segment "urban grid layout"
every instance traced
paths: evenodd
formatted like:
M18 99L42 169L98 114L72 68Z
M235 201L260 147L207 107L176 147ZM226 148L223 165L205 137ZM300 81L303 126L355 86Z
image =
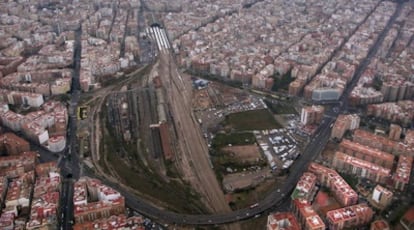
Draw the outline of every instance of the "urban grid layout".
M414 230L414 0L0 0L0 230L211 230Z

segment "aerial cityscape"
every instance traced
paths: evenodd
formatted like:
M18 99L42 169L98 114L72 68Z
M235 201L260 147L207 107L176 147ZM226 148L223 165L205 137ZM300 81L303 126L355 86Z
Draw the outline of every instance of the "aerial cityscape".
M282 230L414 230L414 0L92 0L2 0L0 8L0 229L55 230L153 230L169 229Z

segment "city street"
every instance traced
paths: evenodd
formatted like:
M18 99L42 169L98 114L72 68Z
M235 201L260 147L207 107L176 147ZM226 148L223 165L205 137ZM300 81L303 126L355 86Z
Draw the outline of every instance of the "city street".
M371 59L375 54L384 37L399 14L402 4L399 4L396 11L385 28L379 36L376 42L370 50L367 57L358 67L352 80L341 97L339 105L330 111L327 111L319 128L299 158L292 166L284 187L277 190L273 190L264 200L260 201L256 207L242 209L231 212L207 215L198 215L180 214L160 209L150 204L144 200L130 193L128 190L117 183L112 182L89 172L84 172L89 176L96 177L100 179L105 183L119 191L125 198L126 204L134 210L148 217L167 223L185 225L209 225L230 223L254 217L255 215L264 213L274 209L279 205L285 203L290 197L290 193L294 188L298 180L304 171L306 171L308 163L316 159L323 149L329 139L331 130L330 126L341 112L347 111L348 107L347 101L349 94L358 81L359 78ZM80 95L79 79L81 43L80 38L82 30L80 29L76 31L75 46L75 69L73 78L72 97L70 102L69 115L69 131L66 151L61 159L60 165L63 176L67 178L63 182L62 191L61 216L61 229L71 229L73 218L73 180L78 179L82 174L81 166L79 161L77 137L76 138L77 122L76 111ZM178 73L177 69L170 69L169 71ZM178 95L185 96L185 92L181 91ZM179 75L171 74L170 77ZM174 85L178 80L173 80ZM179 97L173 100L181 100ZM175 90L179 90L178 86Z

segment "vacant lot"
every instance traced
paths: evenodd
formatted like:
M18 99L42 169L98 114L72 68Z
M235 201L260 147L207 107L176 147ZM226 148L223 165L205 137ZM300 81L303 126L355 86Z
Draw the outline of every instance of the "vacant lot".
M321 154L322 161L327 162L332 162L334 157L337 146L337 144L332 141L329 141L325 147Z
M244 172L229 174L223 177L223 186L226 192L231 192L239 190L247 189L255 187L266 179L272 177L271 173L269 169L263 169L259 171L249 172Z
M250 145L230 146L224 147L220 150L223 154L227 154L231 157L236 161L242 163L252 163L257 162L260 158L261 160L261 155L259 149L257 145L253 144L254 145Z
M283 103L284 104L279 103L275 104L268 100L264 100L264 101L270 110L275 114L297 114L297 112L294 107L294 106L289 104Z
M234 113L227 115L225 120L226 124L237 130L256 130L275 129L282 128L280 124L275 120L270 112L266 109L261 109L259 110L253 110L244 112Z
M275 178L270 178L272 179L267 179L265 180L261 183L254 189L246 190L242 192L234 193L231 196L231 201L230 203L233 210L242 209L240 208L245 208L255 203L259 202L263 199L273 190L278 187L279 181L279 180Z
M226 134L218 133L214 138L212 142L212 147L216 149L218 149L224 146L233 145L242 145L251 144L255 143L256 139L252 133L236 133Z
M206 88L202 89L193 91L193 97L192 101L193 107L195 110L204 110L210 108L212 105L212 103L208 93L208 89Z

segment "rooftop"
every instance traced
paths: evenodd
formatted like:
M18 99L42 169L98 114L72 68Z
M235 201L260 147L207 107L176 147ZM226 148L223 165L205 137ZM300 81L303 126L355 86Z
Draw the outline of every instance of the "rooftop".
M371 208L366 204L359 204L355 205L339 209L330 211L327 212L327 218L332 224L344 222L354 219L359 218L363 218L363 216L371 215L372 217L373 213L373 212Z
M291 230L299 230L301 229L300 225L297 220L293 213L287 212L283 212L285 213L274 213L269 215L268 217L267 226L267 230L274 230L278 229Z
M376 164L366 161L360 159L352 156L350 156L341 152L337 151L335 154L335 158L341 161L359 168L364 169L365 169L373 174L379 174L383 176L388 176L392 173L390 169L379 166Z
M396 170L393 176L393 179L399 181L400 181L406 184L409 182L412 168L413 161L413 157L400 155L399 158Z
M313 162L311 162L308 168L309 171L315 173L316 175L320 175L324 177L327 177L330 182L328 184L332 187L334 187L336 191L341 191L341 192L343 196L354 197L358 197L358 194L353 190L349 184L347 184L345 180L334 170Z
M345 139L344 138L340 144L341 147L348 149L364 154L368 155L374 158L379 158L386 162L392 162L394 161L394 157L393 155L383 151L365 146L361 144Z

